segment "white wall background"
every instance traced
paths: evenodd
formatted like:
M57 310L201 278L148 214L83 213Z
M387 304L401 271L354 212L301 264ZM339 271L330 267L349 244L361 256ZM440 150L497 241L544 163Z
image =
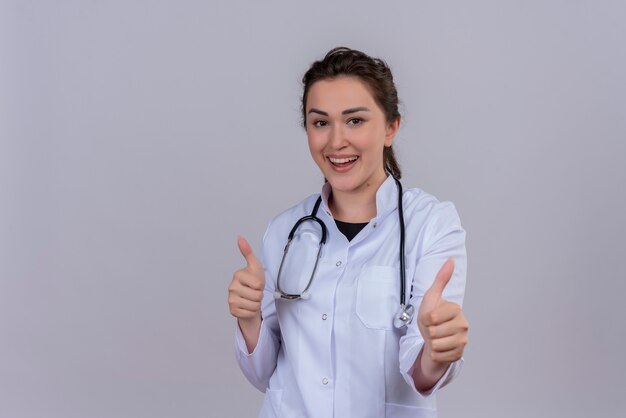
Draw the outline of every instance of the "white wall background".
M465 309L472 327L463 375L439 395L440 417L621 417L626 407L625 353L626 235L626 3L606 0L479 1L263 1L52 1L0 0L0 417L255 417L262 397L241 376L232 353L233 322L226 305L226 289L234 270L242 265L234 239L241 232L257 247L269 218L319 188L322 178L309 158L305 135L299 124L300 78L310 63L336 45L347 45L386 59L394 71L403 105L404 124L397 142L407 187L415 185L456 204L468 233L469 273Z

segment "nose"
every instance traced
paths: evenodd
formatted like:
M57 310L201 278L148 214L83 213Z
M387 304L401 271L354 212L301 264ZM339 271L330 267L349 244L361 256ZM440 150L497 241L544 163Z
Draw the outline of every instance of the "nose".
M347 139L346 141L345 133L342 128L342 124L336 123L331 126L329 134L329 145L334 149L340 149L344 148L347 144Z

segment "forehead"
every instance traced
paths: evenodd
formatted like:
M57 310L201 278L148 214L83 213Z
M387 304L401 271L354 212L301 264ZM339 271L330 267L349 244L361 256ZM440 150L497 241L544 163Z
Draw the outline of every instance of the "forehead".
M357 77L341 76L336 78L323 80L318 81L312 84L307 95L306 109L315 108L322 110L331 111L336 109L340 111L345 109L354 107L365 106L370 108L377 107L375 100L369 89L368 85Z

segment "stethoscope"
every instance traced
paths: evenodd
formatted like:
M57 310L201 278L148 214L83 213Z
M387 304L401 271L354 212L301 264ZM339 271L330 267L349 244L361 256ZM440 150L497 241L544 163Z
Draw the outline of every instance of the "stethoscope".
M327 234L328 236L327 228L323 221L319 218L316 215L322 200L320 195L317 200L310 215L305 216L301 218L295 223L288 236L287 242L285 246L277 277L277 289L274 295L276 299L296 300L301 299L307 301L310 297L309 287L310 289L321 256L322 248L326 242ZM306 222L315 222L321 227L321 237L312 273L306 286L301 293L288 293L282 290L281 285L281 275L286 257L290 246L295 235L299 227ZM400 275L400 308L398 312L394 317L393 323L396 328L401 329L409 324L414 316L414 306L408 303L405 290L406 279L405 276L405 258L404 253L405 231L402 198L403 193L400 181L394 178L398 189L398 215L400 227L400 243L399 247Z

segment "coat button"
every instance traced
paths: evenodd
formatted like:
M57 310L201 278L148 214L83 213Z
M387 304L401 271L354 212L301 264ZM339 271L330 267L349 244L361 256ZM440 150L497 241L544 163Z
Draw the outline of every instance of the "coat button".
M343 264L342 263L340 260L336 262L336 266L339 267Z
M328 318L327 314L323 314L322 316L322 320L326 320Z
M323 378L322 380L322 384L324 385L327 385L329 381L327 378Z

